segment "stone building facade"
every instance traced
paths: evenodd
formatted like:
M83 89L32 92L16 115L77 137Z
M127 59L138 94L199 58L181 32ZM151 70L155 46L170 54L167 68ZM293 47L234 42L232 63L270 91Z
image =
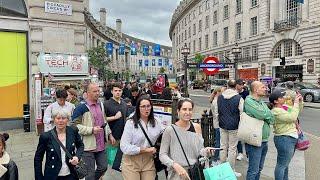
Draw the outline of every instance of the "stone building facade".
M304 0L303 4L295 2L294 0L226 0L222 1L218 0L183 0L173 13L169 34L172 41L173 57L177 70L178 75L183 73L183 58L181 54L181 49L185 44L190 47L191 53L188 59L192 59L197 53L207 56L217 56L221 62L234 62L235 56L231 53L236 43L242 49L240 56L237 57L239 77L245 79L283 78L286 80L300 80L307 82L315 83L319 77L320 69L320 16L319 12L320 8L320 4L315 0ZM234 67L228 67L220 71L214 78L234 78ZM286 62L285 70L280 64L280 58L284 57Z

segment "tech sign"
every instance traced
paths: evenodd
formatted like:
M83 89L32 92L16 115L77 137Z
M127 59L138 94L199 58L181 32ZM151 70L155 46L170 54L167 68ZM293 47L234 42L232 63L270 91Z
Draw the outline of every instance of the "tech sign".
M217 57L213 56L208 56L210 57L205 58L202 64L199 64L199 68L202 68L204 73L209 76L212 75L216 74L221 69L225 68L225 64L221 63L219 63L219 61Z

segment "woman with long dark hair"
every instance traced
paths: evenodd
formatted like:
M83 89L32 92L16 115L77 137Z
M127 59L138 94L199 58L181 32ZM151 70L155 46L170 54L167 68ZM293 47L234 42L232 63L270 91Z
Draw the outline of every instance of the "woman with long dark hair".
M148 95L143 95L138 99L134 116L126 122L124 130L120 143L120 147L123 153L122 164L122 175L125 180L151 180L155 179L156 175L156 171L153 156L156 152L156 148L151 146L143 132L142 127L146 133L153 144L155 143L157 139L160 135L162 131L162 127L160 123L154 117L153 108L152 103Z

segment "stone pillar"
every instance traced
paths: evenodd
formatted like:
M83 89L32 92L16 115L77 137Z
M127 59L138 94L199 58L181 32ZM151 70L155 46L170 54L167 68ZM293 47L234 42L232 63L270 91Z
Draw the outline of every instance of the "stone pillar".
M104 8L100 8L100 23L104 28L106 25L106 9Z

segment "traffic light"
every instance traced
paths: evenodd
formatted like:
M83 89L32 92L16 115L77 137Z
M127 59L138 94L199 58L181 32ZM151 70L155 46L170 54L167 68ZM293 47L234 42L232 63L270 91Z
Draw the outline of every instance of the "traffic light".
M280 60L281 58L280 65L285 66L286 62L285 61L285 57L281 57Z

